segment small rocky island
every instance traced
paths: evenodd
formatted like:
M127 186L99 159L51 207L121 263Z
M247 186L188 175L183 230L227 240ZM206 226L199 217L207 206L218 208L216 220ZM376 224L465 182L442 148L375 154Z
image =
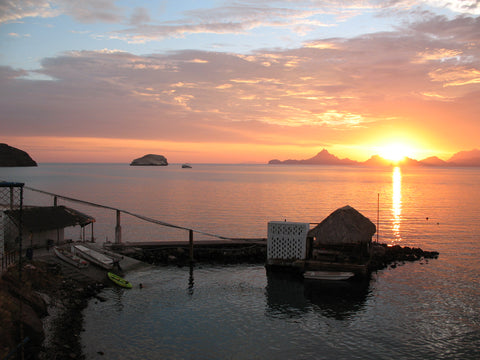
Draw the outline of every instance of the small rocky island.
M134 160L130 163L130 166L167 166L168 162L166 158L162 155L149 154L139 158L138 158Z
M37 166L37 163L31 158L29 154L24 151L10 146L4 143L0 143L0 167L28 167Z

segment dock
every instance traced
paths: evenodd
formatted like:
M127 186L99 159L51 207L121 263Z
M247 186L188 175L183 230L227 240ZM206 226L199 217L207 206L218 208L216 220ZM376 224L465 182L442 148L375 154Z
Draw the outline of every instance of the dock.
M261 263L265 262L267 247L267 240L260 238L251 239L211 240L194 240L192 236L189 241L139 242L105 243L104 248L146 262L156 264L169 264L184 265L196 262L223 263L237 263L242 262Z

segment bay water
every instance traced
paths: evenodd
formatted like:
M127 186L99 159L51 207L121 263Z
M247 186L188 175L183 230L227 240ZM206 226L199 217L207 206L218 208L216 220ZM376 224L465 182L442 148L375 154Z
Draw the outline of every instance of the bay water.
M320 285L280 276L268 276L262 264L223 266L196 265L192 268L152 266L127 273L127 278L136 286L131 290L108 288L102 292L105 302L93 299L84 313L85 324L82 339L87 359L422 359L480 359L480 172L479 168L383 168L318 166L220 165L194 164L192 169L182 169L178 163L165 167L131 167L125 164L39 164L38 168L1 168L0 180L25 182L25 204L30 205L53 205L52 197L29 189L37 189L137 213L154 219L220 236L252 238L267 237L267 221L292 221L318 223L339 207L351 205L378 225L378 241L392 245L413 246L441 252L439 258L403 264L376 272L365 283ZM122 213L122 241L164 241L188 239L188 232L145 222ZM60 199L60 203L96 217L93 234L97 242L113 241L116 216L115 211ZM77 241L81 233L77 227L67 235ZM215 238L195 233L195 239Z

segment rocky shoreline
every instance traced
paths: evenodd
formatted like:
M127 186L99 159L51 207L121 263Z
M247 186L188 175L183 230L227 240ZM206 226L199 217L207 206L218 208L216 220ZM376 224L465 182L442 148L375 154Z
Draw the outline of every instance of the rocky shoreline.
M89 282L75 280L64 276L58 271L58 267L43 261L34 261L23 265L20 282L19 280L18 267L9 268L0 280L0 305L3 320L0 332L0 358L21 358L22 346L23 341L23 359L84 359L80 338L80 334L83 328L83 320L81 313L88 303L89 299L97 294L101 287L93 281Z

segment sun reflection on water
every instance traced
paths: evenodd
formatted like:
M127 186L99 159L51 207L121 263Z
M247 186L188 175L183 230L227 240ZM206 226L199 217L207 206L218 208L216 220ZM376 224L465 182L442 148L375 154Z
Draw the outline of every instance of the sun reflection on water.
M393 213L392 222L392 229L394 237L394 241L402 241L401 237L400 228L401 222L402 200L402 193L401 189L402 185L402 178L401 171L399 167L394 167L392 175L392 215Z

